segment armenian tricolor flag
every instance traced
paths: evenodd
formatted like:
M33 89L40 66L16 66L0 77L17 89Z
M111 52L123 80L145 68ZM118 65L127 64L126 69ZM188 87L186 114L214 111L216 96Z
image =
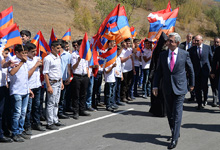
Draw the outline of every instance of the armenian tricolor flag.
M133 26L130 28L131 34L133 39L136 37L137 33L137 32Z
M71 40L71 28L69 28L62 38L62 40L69 41Z
M20 33L18 29L17 24L14 24L2 30L0 30L0 51L4 50L4 48L8 48L16 44L22 44L22 41L20 37Z
M12 6L8 8L0 13L0 30L4 29L10 26L11 25L13 25L13 7Z
M57 38L54 32L53 28L52 27L51 36L49 41L49 45L50 47L52 42L57 40Z
M84 59L88 61L90 61L92 54L90 47L90 45L87 34L86 32L82 42L79 52L79 54L80 58Z
M39 55L43 58L42 59L47 56L47 52L51 52L51 50L49 46L43 36L41 32L42 31L39 31L36 36L32 39L31 43L35 44L37 48L37 55Z
M143 49L145 48L144 41L147 39L145 38L143 39L142 39L138 47L137 46L137 51L141 51L139 52L143 53Z

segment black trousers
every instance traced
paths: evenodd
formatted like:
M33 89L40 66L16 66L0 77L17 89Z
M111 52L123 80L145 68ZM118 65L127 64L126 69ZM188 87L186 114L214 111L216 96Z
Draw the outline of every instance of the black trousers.
M129 89L133 76L133 70L125 73L123 73L123 77L124 79L121 83L121 93L120 91L121 95L121 99L124 99L130 96L129 94L130 90L129 91L130 87Z
M166 108L167 110L167 114L168 120L172 135L172 139L177 141L180 134L180 130L182 118L183 107L183 103L184 101L185 95L177 95L173 92L170 94L164 94Z
M74 75L74 76L71 82L72 101L73 109L73 113L76 114L80 112L85 111L86 107L86 99L88 83L89 83L89 78L88 78L86 74L86 76L82 76Z
M218 96L218 87L219 77L218 79L219 75L218 75L213 79L210 77L209 77L211 85L211 87L213 95L213 104L217 104Z
M199 75L195 76L195 87L196 99L199 106L203 105L202 104L202 94L203 92L204 100L205 101L207 101L208 93L208 75L207 77L203 75L202 74L201 72Z

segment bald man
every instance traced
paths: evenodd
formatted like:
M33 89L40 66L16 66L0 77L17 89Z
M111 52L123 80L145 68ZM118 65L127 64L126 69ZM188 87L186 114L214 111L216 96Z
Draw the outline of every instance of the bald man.
M195 40L196 46L193 47L188 50L190 55L191 60L193 65L195 76L195 85L196 99L198 104L198 108L197 109L199 110L205 107L203 107L204 106L207 105L208 89L208 78L210 74L210 65L212 61L213 53L212 55L211 47L207 45L203 44L203 38L201 35L197 35L195 38ZM204 99L202 101L202 92L203 94Z

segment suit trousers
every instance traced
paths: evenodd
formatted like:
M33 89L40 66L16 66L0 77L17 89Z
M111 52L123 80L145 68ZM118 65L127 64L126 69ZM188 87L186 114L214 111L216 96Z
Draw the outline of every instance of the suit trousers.
M74 76L71 82L71 92L73 93L72 96L73 103L72 101L73 109L73 113L75 114L79 114L79 112L85 111L86 107L86 101L87 89L89 81L89 77L88 79L87 75L81 76L74 75Z
M183 105L184 100L185 96L185 94L183 95L176 95L173 91L172 93L168 95L164 94L165 102L166 107L167 111L168 122L171 130L172 135L172 139L177 141L180 134L180 128L182 119Z
M204 101L207 101L208 93L208 77L204 76L201 72L199 75L195 76L195 87L196 99L199 106L203 105L202 104L202 92L204 96Z
M123 73L123 77L124 79L121 83L121 99L124 99L129 97L130 95L129 94L130 90L128 89L130 89L130 85L133 77L133 70L131 70L131 71Z

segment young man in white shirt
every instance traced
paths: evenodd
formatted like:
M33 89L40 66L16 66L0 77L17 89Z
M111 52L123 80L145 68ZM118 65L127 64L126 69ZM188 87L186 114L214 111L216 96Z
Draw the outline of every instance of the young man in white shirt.
M145 47L142 54L141 55L142 64L143 74L143 85L142 89L143 93L143 98L147 98L148 95L149 97L151 93L150 82L148 79L150 66L152 55L152 42L149 40L147 39L143 42L145 43Z
M27 43L26 46L28 49L27 65L28 67L29 88L31 89L34 94L34 98L29 98L26 115L25 124L25 133L28 135L32 135L31 128L32 128L39 131L43 131L47 130L40 124L40 96L41 90L40 71L40 66L42 66L42 60L38 57L36 56L37 52L36 47L33 43ZM31 122L31 117L33 122L32 124Z
M60 129L56 126L64 126L64 124L60 123L58 119L58 105L60 97L61 90L63 90L64 86L62 81L61 66L61 60L59 55L58 55L61 49L61 42L57 41L53 41L51 44L51 53L45 57L43 63L44 67L43 70L44 78L46 83L47 89L47 101L46 106L47 104L46 111L47 125L47 129L53 130L57 130Z
M82 40L80 40L76 43L78 44L77 50L73 53L72 52L71 61L71 65L73 76L73 78L71 82L71 90L73 93L72 92L73 110L73 117L74 119L78 119L80 114L81 117L82 116L90 116L90 114L85 111L86 109L86 101L87 89L90 76L88 66L88 61L85 60L80 58L79 53L80 46L82 42Z
M123 74L124 80L122 81L121 88L121 100L122 102L126 102L131 101L130 95L130 91L129 89L133 76L135 73L135 71L134 64L132 56L133 56L132 51L131 45L131 41L130 39L126 39L125 41L126 43L123 50L122 51L121 55L119 56L121 59Z
M14 67L9 67L10 79L10 93L12 105L12 125L11 129L12 133L12 139L16 142L23 142L25 141L21 138L27 139L31 138L27 136L23 133L24 129L23 127L24 125L27 107L29 97L29 93L31 93L33 98L33 94L29 88L28 79L28 67L26 62L27 60L27 48L28 47L17 44L14 50L16 55L16 56L12 58L12 61L17 62L18 66Z

